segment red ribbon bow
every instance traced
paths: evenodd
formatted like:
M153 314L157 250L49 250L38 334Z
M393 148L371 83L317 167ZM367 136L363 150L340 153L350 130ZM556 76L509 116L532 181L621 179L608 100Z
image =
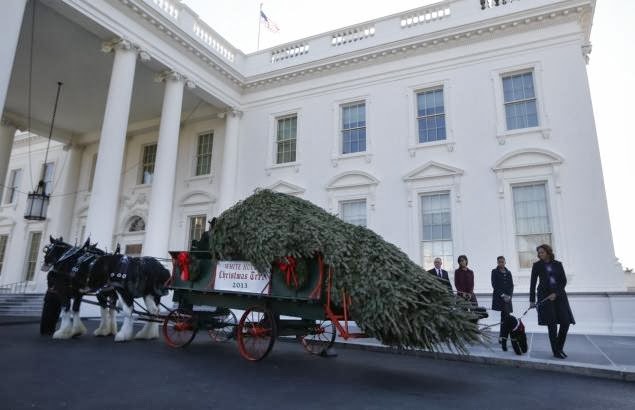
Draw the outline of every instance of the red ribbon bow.
M286 285L290 287L292 280L297 290L299 286L298 277L296 271L297 262L295 258L291 256L286 256L287 263L282 260L277 262L277 266L280 271L284 274Z
M181 273L180 279L184 281L189 281L190 279L189 269L190 257L188 252L182 252L178 254L176 259L177 265Z

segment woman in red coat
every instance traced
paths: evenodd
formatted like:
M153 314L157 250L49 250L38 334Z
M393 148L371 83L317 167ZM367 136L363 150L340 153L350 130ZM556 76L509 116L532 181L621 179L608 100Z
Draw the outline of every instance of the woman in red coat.
M466 255L459 255L458 260L459 268L455 272L454 279L457 295L462 297L469 301L474 305L478 305L476 297L474 293L474 272L467 267L468 263L468 259Z

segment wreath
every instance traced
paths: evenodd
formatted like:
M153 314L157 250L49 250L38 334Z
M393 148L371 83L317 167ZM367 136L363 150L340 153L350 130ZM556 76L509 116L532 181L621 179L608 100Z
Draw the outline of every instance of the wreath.
M309 274L308 261L304 258L299 259L299 260L292 256L286 256L276 262L276 266L281 273L286 286L291 289L299 290L306 286L308 282Z

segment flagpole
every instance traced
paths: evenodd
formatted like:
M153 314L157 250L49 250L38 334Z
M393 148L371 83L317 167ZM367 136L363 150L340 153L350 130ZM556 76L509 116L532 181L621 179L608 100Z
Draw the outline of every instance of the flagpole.
M260 3L260 7L258 15L258 22L259 20L258 27L258 35L257 48L257 52L259 49L260 38L261 30L261 25L262 13L262 9L263 3Z

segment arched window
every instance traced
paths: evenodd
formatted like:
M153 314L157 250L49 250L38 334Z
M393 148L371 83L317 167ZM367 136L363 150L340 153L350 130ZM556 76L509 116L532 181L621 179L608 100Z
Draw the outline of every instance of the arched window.
M129 228L128 231L131 232L138 232L145 231L145 222L143 218L139 216L133 216L130 220L129 224Z

